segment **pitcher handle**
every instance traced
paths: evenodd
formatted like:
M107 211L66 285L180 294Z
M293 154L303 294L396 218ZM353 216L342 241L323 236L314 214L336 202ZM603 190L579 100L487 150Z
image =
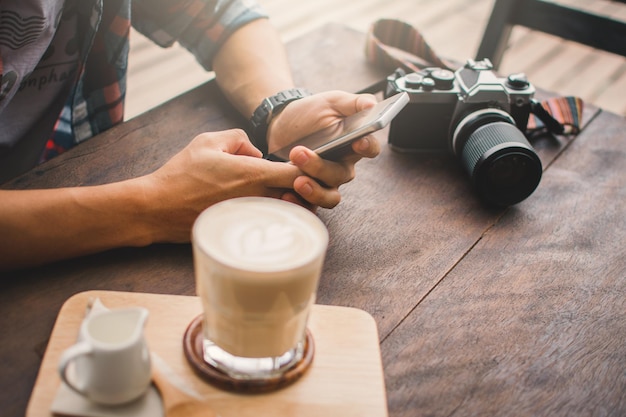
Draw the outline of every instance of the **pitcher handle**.
M72 346L63 352L59 363L58 370L60 376L63 382L74 391L84 396L88 395L85 388L75 385L67 376L67 369L71 362L81 356L91 354L93 350L92 346L85 342L81 342Z

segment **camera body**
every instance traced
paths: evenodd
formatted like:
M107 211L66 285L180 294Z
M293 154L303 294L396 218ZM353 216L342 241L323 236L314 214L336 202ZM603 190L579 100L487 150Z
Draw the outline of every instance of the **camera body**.
M410 101L391 123L389 135L389 144L393 150L404 152L419 152L448 151L460 159L481 197L489 203L502 206L514 204L524 199L533 192L540 180L542 171L541 162L522 132L526 129L535 89L523 74L513 74L506 78L500 78L494 73L492 63L487 59L480 61L468 60L466 65L454 72L439 68L429 68L408 74L401 70L397 70L387 78L386 97L402 92L408 92Z

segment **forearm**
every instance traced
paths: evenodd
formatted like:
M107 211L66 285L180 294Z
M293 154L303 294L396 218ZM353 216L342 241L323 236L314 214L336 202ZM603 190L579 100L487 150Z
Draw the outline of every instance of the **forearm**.
M9 269L18 267L33 266L49 262L97 252L121 246L141 246L151 243L154 239L153 233L145 214L140 183L136 181L118 183L93 187L81 187L46 190L0 191L0 269Z
M293 81L285 50L276 31L267 19L260 19L245 25L229 37L216 56L214 62L217 82L227 97L245 117L249 117L264 98L293 87Z
M0 190L0 270L39 265L49 262L98 252L118 247L143 246L158 242L180 243L189 241L193 222L206 207L228 198L248 196L282 197L302 172L291 164L278 164L262 159L260 153L248 140L244 132L238 129L197 135L188 146L151 174L120 182L100 186L18 191Z

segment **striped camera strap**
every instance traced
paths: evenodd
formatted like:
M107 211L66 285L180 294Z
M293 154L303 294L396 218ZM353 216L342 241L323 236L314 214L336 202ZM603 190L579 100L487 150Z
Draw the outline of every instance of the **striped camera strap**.
M373 23L367 35L366 54L368 61L391 72L399 67L408 72L416 72L426 67L438 67L453 70L454 66L451 62L441 59L428 44L418 30L411 25L402 21L393 19L381 19ZM569 96L565 97L556 97L534 102L532 106L532 111L528 122L526 134L529 136L538 132L547 130L555 134L569 135L578 133L582 125L583 100L577 97Z

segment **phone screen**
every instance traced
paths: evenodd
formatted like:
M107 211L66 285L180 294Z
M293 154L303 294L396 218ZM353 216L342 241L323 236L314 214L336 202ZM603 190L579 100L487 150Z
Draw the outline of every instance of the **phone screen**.
M378 103L373 107L351 115L334 124L296 141L287 146L276 151L269 155L268 159L283 161L287 161L292 148L299 145L307 147L326 159L335 160L339 159L350 151L350 143L366 135L383 128L392 120L409 101L408 93L404 92L388 98Z

